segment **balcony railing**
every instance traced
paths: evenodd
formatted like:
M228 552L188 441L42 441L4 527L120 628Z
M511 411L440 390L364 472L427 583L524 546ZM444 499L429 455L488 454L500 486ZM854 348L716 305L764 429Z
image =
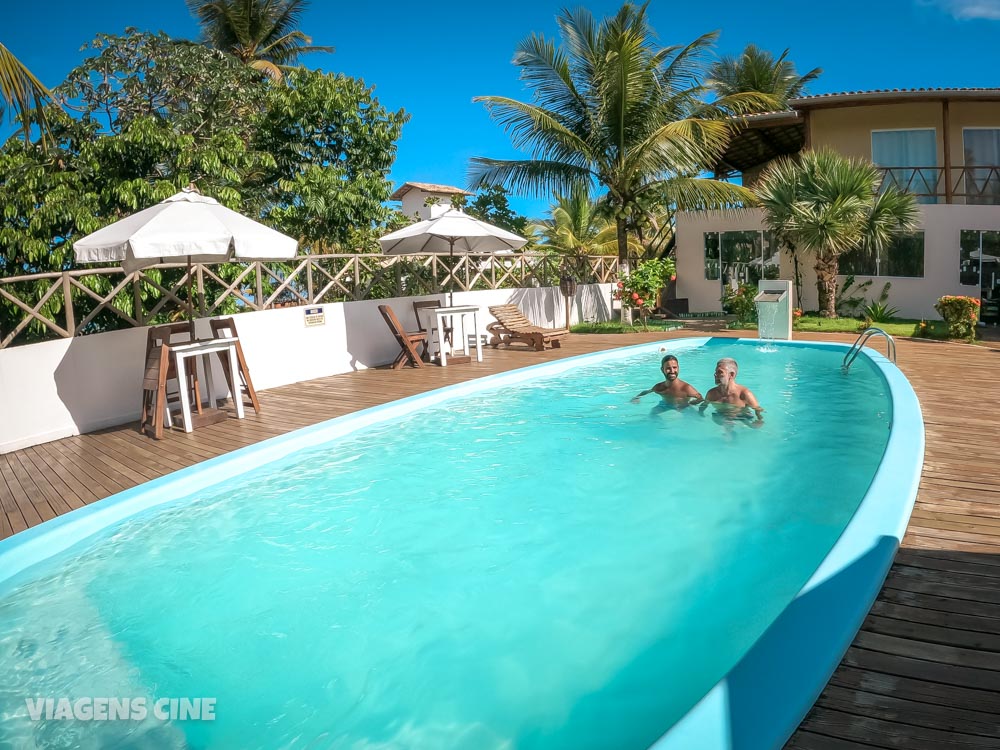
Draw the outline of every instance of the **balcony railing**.
M950 191L944 167L878 167L884 178L883 184L892 184L920 198L943 198L951 202L985 205L1000 205L1000 165L996 166L951 166L950 171Z
M617 256L578 256L569 258L541 253L455 255L454 259L439 255L387 256L376 254L305 255L286 261L192 265L193 306L199 318L291 306L395 297L437 294L447 290L460 291L557 285L565 267L581 283L608 283L617 276ZM188 276L186 264L162 264L128 274L119 267L100 267L0 278L0 349L13 345L174 321L185 317L188 301Z

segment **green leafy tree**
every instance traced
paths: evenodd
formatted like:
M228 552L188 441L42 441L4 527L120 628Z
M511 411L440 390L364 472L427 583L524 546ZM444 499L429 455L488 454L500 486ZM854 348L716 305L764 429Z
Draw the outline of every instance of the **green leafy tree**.
M301 55L316 52L334 52L333 46L311 46L312 39L299 29L302 15L308 7L308 0L186 0L189 9L201 26L204 40L209 46L233 55L244 63L279 81Z
M287 85L277 85L232 57L203 46L130 30L125 36L99 36L91 46L93 53L53 94L75 114L74 118L52 103L47 110L54 145L45 152L16 139L0 147L0 191L5 196L0 215L0 276L71 269L73 240L173 194L190 183L234 210L262 220L314 247L365 244L392 215L382 204L392 190L387 178L406 113L385 111L362 81L303 69L287 76ZM21 314L0 300L0 330L9 331L9 320ZM31 284L17 290L25 300L39 302L44 286ZM148 303L161 293L151 285L143 290ZM100 277L87 277L97 291L105 291ZM219 269L225 279L238 273L235 266ZM43 310L52 313L60 295L54 295ZM115 304L128 311L131 295ZM170 284L172 271L166 270L161 280Z
M4 45L0 43L0 119L9 110L12 121L19 121L24 139L29 140L32 123L38 125L44 137L48 132L48 123L46 118L44 105L51 100L51 93Z
M863 160L854 160L827 149L803 152L798 161L786 158L776 162L767 169L755 189L768 226L780 238L785 238L799 250L814 255L820 315L834 318L840 255L857 248L869 253L883 253L896 236L915 227L919 216L915 197L892 186L882 186L882 176L873 165Z
M383 205L392 193L388 175L396 156L396 145L408 116L402 111L388 112L374 96L374 89L358 79L298 68L286 77L287 86L270 86L269 105L259 131L258 146L276 159L276 173L265 178L273 181L263 214L269 222L306 242L332 244L348 249L379 250L375 240L395 212Z
M721 99L743 93L758 92L772 96L777 109L786 107L789 99L804 95L807 85L819 77L823 72L821 68L815 68L801 75L797 73L795 64L787 58L789 50L784 50L776 59L772 53L749 43L739 56L724 56L710 66L708 85Z
M518 214L509 206L508 191L498 184L482 190L473 200L465 200L463 210L477 218L522 236L527 236L529 229L529 220L525 217ZM455 204L455 198L466 199L466 196L457 196L451 200Z
M697 177L722 153L731 133L725 114L770 104L769 98L758 94L735 94L709 104L704 101L704 58L717 35L708 34L685 46L656 47L645 7L626 3L615 16L598 23L588 10L565 11L558 18L562 44L535 34L520 42L513 63L521 68L521 78L534 95L531 104L496 95L475 98L484 102L492 118L506 130L517 148L531 150L531 158L518 160L472 159L472 181L479 186L502 184L514 190L543 195L557 192L568 194L574 185L602 185L614 216L620 263L627 263L628 233L666 203L681 208L722 207L750 203L754 194L739 185Z

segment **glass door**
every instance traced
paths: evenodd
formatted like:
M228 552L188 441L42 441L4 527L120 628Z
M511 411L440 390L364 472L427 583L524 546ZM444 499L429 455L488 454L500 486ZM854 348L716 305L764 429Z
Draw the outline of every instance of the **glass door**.
M960 283L976 287L981 301L980 321L988 325L997 325L1000 321L1000 231L963 230L961 234L960 247Z

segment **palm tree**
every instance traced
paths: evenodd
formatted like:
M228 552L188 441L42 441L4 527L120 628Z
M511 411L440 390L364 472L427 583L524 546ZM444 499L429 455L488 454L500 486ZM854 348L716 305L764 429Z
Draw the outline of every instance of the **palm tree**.
M186 0L189 9L201 25L204 41L211 47L231 53L245 63L277 80L281 79L284 73L301 55L313 52L334 52L334 47L311 46L311 38L298 29L301 17L308 5L308 0Z
M703 100L703 58L717 34L707 34L684 46L655 48L645 8L626 3L616 15L597 24L589 10L564 11L558 18L562 46L535 34L520 42L513 63L521 68L521 78L533 91L533 104L496 96L476 97L511 137L516 148L531 148L531 158L518 160L472 159L470 175L473 186L501 185L538 195L570 192L574 186L604 185L615 220L619 263L627 264L628 229L637 227L666 201L677 208L702 208L744 205L753 200L753 194L741 186L697 177L720 156L730 136L730 123L724 119L725 112L748 111L771 100L758 94L738 94L707 105Z
M531 231L541 237L542 241L538 247L542 250L551 250L567 256L608 255L618 254L616 224L603 215L598 204L592 201L586 190L576 187L567 195L556 194L551 209L552 218L531 226ZM633 239L630 244L633 250L641 250Z
M794 63L786 59L790 50L786 50L777 58L770 52L749 43L739 56L724 56L711 65L708 84L719 97L728 97L739 93L756 92L772 95L780 108L786 107L788 100L803 95L807 84L813 81L823 72L821 68L815 68L802 75L798 75Z
M798 161L786 157L768 167L755 189L768 226L777 236L799 250L814 254L820 315L834 318L839 258L843 253L854 250L877 254L884 252L896 236L915 227L919 216L915 197L891 185L883 186L880 172L867 161L850 159L829 149L801 152Z
M0 119L9 108L12 120L20 120L23 134L26 141L30 138L30 129L32 124L38 125L44 140L49 137L49 125L44 112L44 105L52 100L52 94L4 45L0 44Z

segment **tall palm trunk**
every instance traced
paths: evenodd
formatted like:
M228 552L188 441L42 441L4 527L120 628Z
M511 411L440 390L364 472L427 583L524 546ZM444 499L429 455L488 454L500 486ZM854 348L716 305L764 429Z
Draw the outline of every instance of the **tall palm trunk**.
M626 273L628 268L628 245L626 227L626 221L622 218L618 217L616 220L616 229L618 248L618 264L620 273Z
M839 261L836 255L830 256L824 253L817 254L817 260L814 268L816 273L817 280L818 302L820 317L836 317L835 303L836 305L837 277L839 270Z

